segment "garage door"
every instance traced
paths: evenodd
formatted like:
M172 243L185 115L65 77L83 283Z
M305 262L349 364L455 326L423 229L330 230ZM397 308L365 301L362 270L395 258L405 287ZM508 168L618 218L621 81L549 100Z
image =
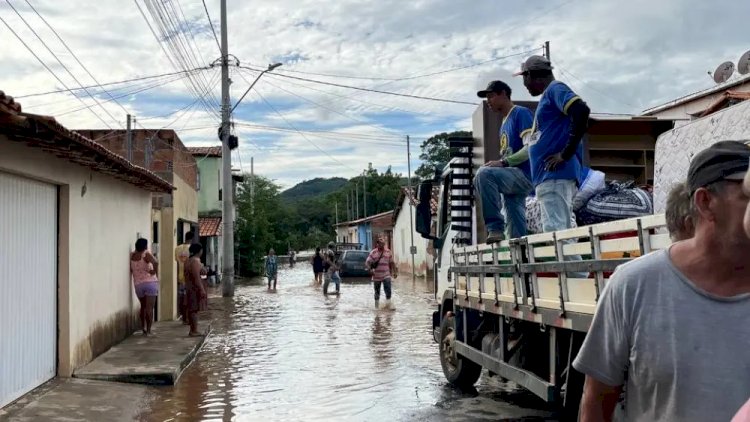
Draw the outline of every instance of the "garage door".
M57 190L55 186L0 172L0 408L56 375L57 318L56 304L57 250Z

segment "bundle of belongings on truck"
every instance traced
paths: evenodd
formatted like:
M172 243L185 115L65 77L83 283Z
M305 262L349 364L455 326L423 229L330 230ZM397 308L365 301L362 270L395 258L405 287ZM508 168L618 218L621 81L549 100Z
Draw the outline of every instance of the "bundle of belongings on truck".
M619 182L615 181L605 182L605 174L596 170L587 169L586 177L581 182L572 204L574 213L571 223L571 227L575 227L652 214L653 210L652 194L648 188L637 187L633 182ZM530 234L543 232L541 210L536 197L531 196L526 199L526 211L527 229Z

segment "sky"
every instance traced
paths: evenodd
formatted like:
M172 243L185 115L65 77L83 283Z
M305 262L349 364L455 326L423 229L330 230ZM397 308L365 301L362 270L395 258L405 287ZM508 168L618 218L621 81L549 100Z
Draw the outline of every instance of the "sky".
M746 28L750 2L731 0L706 1L688 0L598 0L594 2L579 0L458 0L366 1L256 0L251 2L228 1L228 43L232 61L230 94L233 106L268 63L282 63L281 67L264 75L233 112L234 130L241 146L233 153L233 167L249 173L252 156L255 173L274 179L284 188L315 177L353 177L369 167L407 174L406 136L410 136L412 172L419 164L419 144L436 133L471 129L471 116L479 101L475 93L494 78L509 82L515 100L531 100L520 79L512 76L526 56L541 53L541 46L548 40L556 77L570 85L597 113L640 113L645 109L715 85L709 74L721 61L736 61L750 46ZM136 117L138 129L174 128L186 146L217 145L221 94L220 68L209 66L220 57L220 1L183 0L1 0L0 9L0 89L15 97L27 112L50 115L70 129L123 129L128 112ZM356 90L339 85L455 101L443 102ZM118 82L173 73L164 76L123 83ZM32 96L28 95L60 90L64 92ZM206 67L188 74L183 71Z

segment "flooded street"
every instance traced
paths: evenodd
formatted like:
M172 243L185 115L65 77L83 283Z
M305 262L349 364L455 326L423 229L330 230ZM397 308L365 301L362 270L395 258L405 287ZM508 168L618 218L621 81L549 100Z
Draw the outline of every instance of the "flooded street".
M542 402L529 393L483 374L474 393L462 393L449 386L443 376L430 325L434 302L431 283L403 277L394 282L394 311L374 310L372 286L365 280L344 279L340 296L324 297L320 288L312 287L312 273L309 265L299 264L294 268L280 268L278 293L268 293L262 279L256 279L238 285L234 299L213 298L205 319L213 317L213 332L197 358L185 371L175 387L153 388L153 398L142 419L150 421L193 420L308 421L356 421L395 420L400 421L467 420L553 420Z

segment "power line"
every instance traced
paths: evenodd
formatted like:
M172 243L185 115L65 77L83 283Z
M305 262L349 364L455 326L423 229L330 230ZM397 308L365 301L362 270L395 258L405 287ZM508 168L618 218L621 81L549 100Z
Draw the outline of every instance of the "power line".
M179 51L176 53L174 58L170 55L165 46L161 41L154 28L141 7L137 0L133 0L155 39L167 58L175 69L180 69L184 71L193 66L179 66L176 62L182 60L184 64L184 57L180 57ZM163 23L163 16L153 7L149 1L144 0L144 4L154 19L154 23L158 24L159 21L155 18L158 13ZM186 83L186 86L196 98L200 98L200 91L196 87L196 83L192 78L188 78L190 83ZM220 117L216 109L204 100L201 103L203 108L218 119ZM165 32L163 24L158 26L164 40L171 40L171 36ZM176 52L175 46L170 47Z
M299 130L270 126L249 124L245 123L236 123L237 126L253 129L260 131L281 132L297 133L302 132L312 136L329 139L337 139L343 142L366 143L398 147L401 148L405 146L404 142L400 142L393 140L364 136L357 134L327 131Z
M172 72L149 76L139 77L118 81L110 82L94 85L90 85L78 88L55 90L23 95L18 96L14 96L14 98L19 99L39 96L83 90L85 88L100 88L106 86L119 85L127 83L159 78L198 71L212 69L211 65L203 67L192 69L185 71Z
M10 0L6 0L7 3L42 44L45 48L74 80L79 86L84 86L78 79L62 61L52 50L36 31L12 4ZM87 88L83 91L115 122L119 125L119 120L115 117L100 103L98 99L89 92Z
M24 46L39 62L45 69L55 77L66 90L75 96L82 104L87 105L83 99L75 95L72 91L62 80L55 72L50 69L44 61L39 58L39 57L9 24L0 15L0 21L2 21L5 25ZM97 113L89 108L88 108L90 112L96 116L107 128L112 129L112 127Z
M380 140L395 143L399 145L405 145L405 141L403 141L394 135L388 135L384 136L361 133L345 132L321 130L299 130L309 134L327 134L333 136L341 137L358 138L366 140L371 140L375 141ZM251 128L262 130L281 131L288 131L297 132L294 130L273 126L255 124L239 122L235 125ZM390 136L394 139L385 139ZM427 138L419 138L423 140Z
M396 133L393 131L388 131L379 126L377 126L366 121L359 119L337 110L323 105L305 97L292 92L271 83L272 82L265 81L264 83L268 84L278 89L303 100L325 110L330 111L342 116L358 123L366 125L374 128L385 133Z
M415 95L398 93L373 89L358 87L330 82L328 82L288 75L277 74L276 76L309 82L318 84L350 89L362 91L396 96L417 99L449 103L475 106L480 104L476 103L454 100L440 98L420 96ZM261 70L245 66L239 66L239 67L255 71L261 71Z
M221 46L210 16L205 0L202 0L205 12L212 32L218 48L221 55Z
M321 148L311 140L303 133L298 129L280 112L269 102L265 98L256 88L255 92L266 104L270 108L286 122L288 126L295 130L300 136L317 149L322 152L332 160L337 163L353 171L357 172L359 171L350 167L332 156L326 151Z
M392 78L365 76L358 76L324 73L320 73L286 69L280 69L278 73L291 73L318 76L348 79L382 81L394 82L418 79L457 71L479 66L489 63L498 61L514 57L533 53L542 49L541 47L533 49L500 57L497 57L471 64L429 73L396 78Z

